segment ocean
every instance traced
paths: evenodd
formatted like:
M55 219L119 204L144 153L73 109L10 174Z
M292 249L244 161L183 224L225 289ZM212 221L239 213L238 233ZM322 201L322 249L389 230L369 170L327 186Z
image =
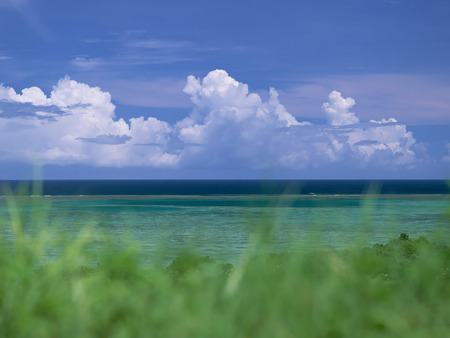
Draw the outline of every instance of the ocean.
M338 249L356 245L371 245L377 243L385 243L405 232L411 237L425 236L449 242L449 190L446 181L408 180L401 181L325 180L310 181L226 180L115 180L93 181L57 180L40 182L33 190L31 182L3 181L0 186L10 186L9 190L3 188L3 195L10 195L13 190L19 204L13 208L8 202L12 200L7 196L0 197L0 223L9 224L11 217L11 209L20 210L26 227L32 231L40 231L31 225L37 218L41 219L40 229L44 227L47 234L63 235L70 239L76 238L83 229L89 228L94 236L107 233L109 239L108 243L120 248L124 239L131 240L138 245L146 259L150 260L164 250L166 257L173 258L186 246L220 261L235 263L262 232L271 238L270 250L276 252L313 249L319 245ZM2 227L1 236L13 236L7 227ZM96 239L94 248L101 250L102 242Z

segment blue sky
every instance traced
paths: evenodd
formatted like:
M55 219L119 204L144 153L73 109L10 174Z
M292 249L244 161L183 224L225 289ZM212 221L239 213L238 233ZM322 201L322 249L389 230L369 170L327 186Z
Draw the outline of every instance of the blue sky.
M0 179L29 177L34 163L44 163L45 178L450 178L450 2L407 0L282 1L98 1L0 0L0 167Z

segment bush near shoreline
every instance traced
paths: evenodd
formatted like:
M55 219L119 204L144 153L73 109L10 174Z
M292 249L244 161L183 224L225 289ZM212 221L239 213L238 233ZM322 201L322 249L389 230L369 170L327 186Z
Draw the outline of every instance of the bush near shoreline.
M280 254L267 254L259 253L244 255L237 265L218 263L207 257L188 252L174 259L169 265L146 269L140 264L139 251L131 247L120 250L104 250L95 269L85 264L89 259L85 249L90 237L86 234L66 244L51 264L41 265L47 249L39 240L27 237L20 229L15 229L13 242L0 246L0 336L11 337L297 337L445 337L450 330L450 248L446 245L433 244L423 237L411 240L406 233L384 245L379 244L366 248L338 251L326 250Z

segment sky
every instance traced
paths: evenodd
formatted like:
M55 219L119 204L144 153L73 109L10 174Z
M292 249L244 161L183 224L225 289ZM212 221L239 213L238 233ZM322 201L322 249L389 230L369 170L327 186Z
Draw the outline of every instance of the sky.
M346 0L212 1L195 0L137 1L0 0L0 179L24 179L32 177L34 169L41 168L45 179L403 179L450 179L450 2L446 0Z

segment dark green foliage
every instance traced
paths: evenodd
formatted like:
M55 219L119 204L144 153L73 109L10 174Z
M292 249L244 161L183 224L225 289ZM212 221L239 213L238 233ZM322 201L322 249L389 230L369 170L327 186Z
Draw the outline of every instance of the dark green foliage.
M311 337L411 336L415 337L444 336L449 328L448 315L450 311L449 265L450 249L446 246L432 244L424 238L414 239L399 239L369 248L340 251L319 250L315 252L291 254L258 254L245 258L236 266L218 263L208 257L186 252L176 258L164 269L143 269L135 250L127 249L105 252L96 268L77 264L73 256L63 256L52 263L36 269L28 260L20 262L6 252L8 259L1 260L0 301L2 308L0 319L0 336L29 337L73 336L78 337L118 336L205 337L215 336L232 337L264 336ZM77 258L84 252L80 249Z
M231 275L234 269L233 265L229 263L218 263L214 260L207 256L203 256L190 252L185 252L177 257L166 267L165 272L175 280L178 281L184 278L188 275L194 273L198 273L203 270L213 270L217 278L222 277L225 281L225 278Z
M401 233L399 239L402 240L409 240L409 235L404 233Z
M166 269L168 273L176 277L180 277L184 275L189 272L192 272L193 270L197 270L203 266L209 264L213 263L209 256L201 256L194 254L189 253L178 257L174 259L171 263Z

